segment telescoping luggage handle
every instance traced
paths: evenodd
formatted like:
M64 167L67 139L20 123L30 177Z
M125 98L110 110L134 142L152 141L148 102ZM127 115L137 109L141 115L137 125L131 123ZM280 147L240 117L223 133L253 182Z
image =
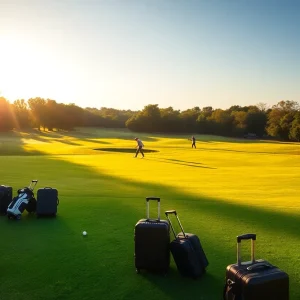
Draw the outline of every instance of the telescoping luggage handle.
M169 217L169 214L174 214L177 219L178 222L182 232L184 236L185 239L186 237L186 235L183 228L178 216L176 210L167 210L169 211L165 211L165 214L168 220L172 230L176 240L177 236L171 221Z
M157 220L160 221L160 197L146 197L146 201L147 205L146 204L147 209L146 210L147 220L150 220L150 211L149 202L150 200L154 200L157 201L158 205L158 216Z
M249 234L245 234L237 236L237 263L240 267L241 263L241 241L243 240L247 240L251 239L251 261L253 265L255 262L255 246L256 234L247 233Z
M38 180L32 180L29 186L29 188L32 192L33 191L35 187L38 182Z

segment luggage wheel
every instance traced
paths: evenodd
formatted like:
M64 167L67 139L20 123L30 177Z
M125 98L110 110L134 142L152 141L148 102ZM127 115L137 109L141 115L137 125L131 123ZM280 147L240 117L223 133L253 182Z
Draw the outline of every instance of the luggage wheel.
M136 271L137 274L140 274L140 269L137 268Z

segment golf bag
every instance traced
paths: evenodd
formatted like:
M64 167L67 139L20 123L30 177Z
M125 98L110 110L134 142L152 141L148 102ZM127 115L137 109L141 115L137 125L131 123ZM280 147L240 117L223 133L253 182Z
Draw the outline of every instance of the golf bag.
M0 213L1 215L5 215L7 213L7 209L10 202L11 204L12 198L12 187L3 185L1 185L0 188Z
M38 181L36 180L32 180L29 186L18 190L18 196L14 197L12 201L9 205L7 209L7 215L9 219L13 218L14 219L21 219L21 216L25 209L30 213L36 211L36 198L35 200L33 191Z
M170 210L165 212L166 215L169 222L175 238L170 244L170 249L172 254L178 270L182 276L191 277L195 279L201 276L205 273L205 270L208 265L208 261L201 244L198 236L190 233L185 233L182 226L177 214L176 210ZM169 214L174 214L176 217L178 222L181 229L180 233L176 235L174 228L169 217Z
M226 271L226 282L224 287L223 300L264 300L268 299L277 300L289 300L289 278L288 274L282 271L265 260L261 259L255 260L254 255L254 243L256 239L256 234L246 234L244 235L237 236L237 263L235 264L228 265ZM241 263L240 246L242 240L247 240L251 238L251 261Z
M135 262L136 272L139 273L141 269L159 272L165 274L168 272L170 263L170 251L169 247L170 239L170 232L169 225L168 221L164 220L160 220L160 198L156 197L146 197L147 213L147 219L143 219L139 220L135 226L134 234L135 248ZM158 203L158 218L154 220L149 218L149 200L156 200Z
M37 194L37 204L36 211L37 217L44 216L56 216L57 212L57 208L58 204L59 204L58 193L57 189L49 187L45 187L45 188L38 189Z

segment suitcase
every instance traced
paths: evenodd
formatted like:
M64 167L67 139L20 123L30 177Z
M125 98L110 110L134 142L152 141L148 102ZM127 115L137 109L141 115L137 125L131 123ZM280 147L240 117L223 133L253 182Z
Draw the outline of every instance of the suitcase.
M12 187L3 185L0 185L0 213L1 215L5 215L7 213L7 209L9 205L12 201L12 195L13 191Z
M135 226L134 233L135 249L134 247L135 253L134 255L135 259L135 264L136 272L139 273L141 269L162 273L165 275L168 272L170 264L170 251L169 247L170 239L170 229L168 221L160 219L160 198L156 197L146 197L147 215L147 219L143 219L139 220ZM149 218L149 201L156 200L158 204L158 218L154 220Z
M18 196L14 197L12 201L9 205L7 209L7 216L10 220L11 218L16 219L21 219L21 216L25 209L27 209L29 203L29 206L28 211L31 212L32 205L35 201L33 190L36 185L38 181L36 180L32 180L29 186L18 190Z
M187 277L198 278L204 274L207 266L208 266L208 261L201 244L199 239L197 235L189 233L185 233L183 229L182 225L175 210L165 211L165 213L169 222L175 238L170 244L170 249L178 270L181 275ZM168 214L174 214L176 217L180 227L181 231L177 236Z
M59 204L58 193L57 189L49 187L44 187L46 188L42 188L37 191L37 206L36 211L37 217L49 215L47 216L56 216L57 212L57 207Z
M255 253L254 248L256 238L256 234L245 234L243 235L237 236L237 263L235 264L228 265L226 271L226 282L224 287L223 298L225 300L264 300L268 299L277 300L289 300L289 275L278 268L279 267L274 266L267 261L262 259L255 260L254 253ZM247 240L251 238L251 261L245 262L241 262L240 248L242 240Z

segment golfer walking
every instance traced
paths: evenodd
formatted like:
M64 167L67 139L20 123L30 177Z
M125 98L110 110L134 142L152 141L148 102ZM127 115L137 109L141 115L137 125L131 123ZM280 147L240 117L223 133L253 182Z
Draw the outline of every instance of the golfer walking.
M196 148L196 140L194 136L193 135L191 139L192 143L192 148Z
M144 153L142 147L143 149L144 145L142 141L138 138L135 138L135 139L137 143L137 148L136 153L134 157L136 158L139 152L141 153L144 158Z

